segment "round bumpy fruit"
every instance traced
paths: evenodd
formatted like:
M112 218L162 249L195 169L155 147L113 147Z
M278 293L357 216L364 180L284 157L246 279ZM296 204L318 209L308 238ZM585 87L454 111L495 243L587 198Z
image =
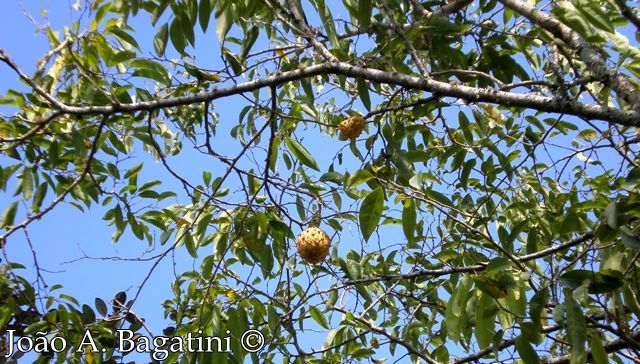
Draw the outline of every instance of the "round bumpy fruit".
M340 138L345 140L348 139L355 140L362 132L364 128L365 124L365 119L360 116L352 116L347 119L343 120L338 126L340 131Z
M311 264L315 264L323 261L329 252L330 242L329 236L322 230L316 227L310 227L301 232L296 241L297 250L301 257L307 262Z

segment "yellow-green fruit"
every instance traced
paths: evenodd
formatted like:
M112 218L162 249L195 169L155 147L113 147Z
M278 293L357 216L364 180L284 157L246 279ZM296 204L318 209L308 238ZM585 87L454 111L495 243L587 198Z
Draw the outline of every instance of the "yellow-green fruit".
M330 242L329 236L322 230L316 227L310 227L301 232L296 241L297 250L301 257L308 263L315 264L323 261L329 252Z
M340 135L341 139L348 139L355 140L362 132L364 128L365 124L365 119L360 116L352 116L347 119L343 120L338 126L340 131Z

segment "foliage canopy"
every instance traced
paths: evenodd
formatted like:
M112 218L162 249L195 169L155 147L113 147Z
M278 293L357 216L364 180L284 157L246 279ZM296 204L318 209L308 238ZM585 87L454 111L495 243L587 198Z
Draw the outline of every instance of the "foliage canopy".
M79 21L63 29L42 29L51 46L31 75L2 50L0 60L23 84L0 98L5 111L0 120L0 186L8 201L0 219L4 257L0 286L0 327L28 337L42 331L78 344L88 329L106 351L70 350L40 355L39 361L103 363L120 361L114 333L124 327L146 336L224 335L230 330L233 353L170 353L165 362L203 363L270 362L307 363L364 362L384 356L427 363L520 360L527 362L621 362L640 355L640 163L640 85L639 14L623 0L520 1L316 0L95 0L78 3ZM150 276L156 264L181 249L193 257L195 270L176 273L163 305L170 327L150 327L135 300L143 286L84 304L58 286L45 288L24 278L26 262L15 261L5 252L19 232L34 228L60 204L70 204L87 213L102 211L117 243L124 236L137 238L160 254L148 263ZM330 254L322 264L308 265L296 254L295 239L302 230L317 225L332 239ZM264 335L264 349L251 353L239 347L239 335L251 328ZM340 138L340 122L358 115L366 121L362 134ZM161 179L148 179L149 155L164 168Z

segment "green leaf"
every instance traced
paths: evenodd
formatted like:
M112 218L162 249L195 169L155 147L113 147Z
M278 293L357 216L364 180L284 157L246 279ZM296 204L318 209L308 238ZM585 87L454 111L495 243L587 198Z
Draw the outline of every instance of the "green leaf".
M546 286L533 295L530 302L530 314L532 323L538 328L541 329L543 325L542 324L542 314L544 310L549 299L549 288Z
M199 81L203 82L205 81L216 82L220 82L222 79L218 74L202 70L198 67L186 62L184 64L185 69L188 73Z
M320 177L320 181L325 182L331 182L337 184L342 184L344 177L343 175L337 172L333 171L329 172L326 172Z
M301 220L305 220L306 216L306 210L302 199L299 195L297 196L296 197L296 209Z
M609 363L608 355L603 345L602 341L600 337L600 333L596 331L592 331L589 337L589 345L591 350L592 362L596 364L605 364Z
M160 57L165 54L166 47L168 39L169 28L169 24L165 22L165 24L161 26L157 33L155 35L153 41L154 48L156 55Z
M623 285L623 287L621 288L625 306L629 308L635 315L640 316L640 304L638 301L635 289L628 285Z
M579 216L575 212L569 211L565 216L563 221L560 227L560 232L565 233L579 232L584 230L584 225Z
M21 180L22 192L24 200L30 200L33 195L33 184L34 186L33 175L31 169L25 168L22 172L20 176Z
M474 139L472 131L472 129L470 126L470 122L467 116L463 111L459 111L458 116L458 123L467 143L472 144L474 143Z
M156 62L145 59L138 58L131 62L131 67L137 68L132 74L132 76L142 77L154 80L168 87L171 83L171 79L167 71L163 66Z
M407 240L411 242L414 241L417 216L416 210L415 201L411 199L404 201L403 207L402 218L402 223L403 231Z
M125 62L130 60L136 57L136 53L134 51L126 50L125 51L121 51L116 53L112 56L110 60L110 64L114 65L118 65Z
M312 104L315 100L315 96L314 91L311 80L306 78L301 80L300 79L300 83L306 97L307 102L311 103Z
M124 179L128 179L136 177L142 168L143 167L143 163L141 162L133 166L125 173L124 178Z
M462 326L466 323L464 318L465 312L464 308L466 305L468 298L468 293L473 281L469 274L464 274L458 285L453 288L455 288L451 294L451 297L447 305L445 313L445 324L447 331L447 335L456 343L460 341L460 337Z
M571 2L567 1L562 1L557 4L557 7L552 10L551 13L556 16L562 21L568 25L574 30L585 37L591 33L589 21L581 14Z
M105 32L113 35L121 41L121 42L126 43L136 48L136 49L140 50L140 48L137 42L134 37L125 31L119 28L115 27L111 27L105 30Z
M16 304L14 299L6 299L2 306L0 306L0 327L5 327L6 324L12 319L13 319L15 307Z
M502 257L498 257L493 259L488 263L486 267L486 271L487 273L496 272L500 272L505 270L511 267L512 263L512 261L506 258Z
M576 135L576 139L580 139L587 140L598 138L600 134L594 130L589 128L581 131Z
M327 329L329 329L329 325L327 320L325 316L320 309L316 306L311 306L309 310L309 312L314 321L319 324L322 328Z
M477 287L486 294L492 297L498 298L502 298L507 297L508 292L506 288L501 285L500 282L494 279L487 276L479 275L472 277Z
M48 184L46 183L41 183L35 191L33 197L32 205L31 206L31 210L34 212L39 212L43 201L48 191Z
M617 229L618 225L617 224L617 205L615 200L610 203L609 203L605 209L605 214L607 225L613 229Z
M640 240L637 239L634 235L624 231L625 229L621 228L620 235L620 237L624 245L631 249L640 249Z
M95 300L95 305L96 309L100 315L105 316L107 316L108 312L108 309L106 303L100 298L96 297Z
M235 75L239 75L243 72L243 68L242 63L237 55L236 55L225 48L223 48L222 52L225 59L230 65Z
M230 4L227 4L224 8L219 14L216 20L216 32L219 42L223 42L225 38L227 33L231 27L234 17Z
M625 253L620 252L609 255L602 263L599 271L602 275L611 277L616 278L622 278L625 270Z
M365 241L367 241L378 226L378 224L382 215L384 204L384 191L381 186L369 193L364 199L359 211L359 220L361 232Z
M467 160L464 165L460 174L460 184L462 188L466 190L468 186L468 180L471 172L475 166L476 162L476 161L475 157L471 159Z
M252 26L246 33L244 38L243 38L241 51L239 59L241 63L245 64L248 53L251 49L255 43L258 37L259 33L259 28L256 26Z
M320 170L316 162L306 148L305 148L298 142L290 137L286 137L285 142L287 147L301 163L317 171Z
M24 334L30 335L34 335L38 332L47 332L50 327L50 326L49 322L45 321L40 321L30 325L26 328L24 330Z
M200 0L199 8L198 12L199 18L199 23L203 32L205 34L209 24L212 8L212 0Z
M182 30L184 37L192 47L195 47L195 34L193 30L194 23L192 23L189 14L181 12L176 13L176 17L179 21L180 26Z
M186 230L182 230L177 233L179 234L183 234L184 236L182 240L183 243L187 249L188 253L194 258L197 258L197 245L193 238L192 234L188 231Z
M577 10L587 19L590 24L599 29L609 33L615 33L614 27L610 20L609 16L603 12L600 4L596 2L588 0L577 0L576 5Z
M544 337L542 334L542 329L533 323L528 321L520 323L520 328L521 336L525 338L529 342L535 345L540 345L544 341Z
M364 30L370 27L371 21L371 17L373 5L371 0L358 0L358 11L357 15L358 17L359 27Z
M480 349L484 349L488 347L492 344L495 333L495 319L497 312L497 306L494 299L488 295L482 293L476 304L476 317L475 315L476 323L475 327L477 340Z
M530 343L524 338L524 337L520 336L515 339L515 346L521 359L525 363L531 363L533 364L540 363L540 360L536 352Z
M426 189L424 192L427 197L445 206L451 206L452 204L450 199L448 198L443 194L437 191L430 189Z
M314 3L317 10L323 25L324 30L329 38L331 44L333 48L338 48L340 44L338 36L335 27L334 23L335 19L332 15L329 9L326 5L324 0L316 0L311 2Z
M585 347L587 329L585 319L583 315L582 307L579 304L573 297L572 290L566 289L564 293L566 297L567 331L568 335L568 339L571 346L571 363L582 363L586 362L587 354Z
M588 292L592 294L596 294L610 292L616 290L623 285L623 278L608 275L604 275L599 272L595 272L588 270L574 270L564 273L559 277L562 284L568 288L574 290L583 285L585 281L589 281Z
M1 222L2 220L2 226L5 227L13 225L16 215L18 205L18 201L15 201L7 207L4 211L2 215Z
M151 25L155 25L158 20L162 15L168 6L169 4L169 0L161 0L159 4L155 6L154 10L151 14Z
M371 107L371 102L369 94L368 84L366 80L358 78L357 83L357 90L361 100L365 108L369 111L370 111Z
M355 173L348 178L347 186L351 187L355 187L370 180L374 178L374 176L368 170L364 169L358 169Z
M113 5L112 3L107 3L99 7L94 18L91 23L91 28L92 30L96 30L98 26L103 19L106 14L110 11Z
M187 45L187 41L182 29L182 26L179 21L177 17L172 20L169 29L169 36L174 47L181 55L186 56L188 55L184 51Z

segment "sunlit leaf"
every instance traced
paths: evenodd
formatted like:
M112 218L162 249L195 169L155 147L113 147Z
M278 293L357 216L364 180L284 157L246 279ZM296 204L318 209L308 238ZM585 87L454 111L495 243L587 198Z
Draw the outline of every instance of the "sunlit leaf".
M150 79L158 82L164 85L170 85L171 81L170 77L166 69L158 63L144 59L139 58L131 62L131 67L136 68L132 74L132 76L136 76Z
M468 299L467 293L471 287L473 281L469 274L464 274L461 279L458 285L456 286L446 307L445 318L445 325L447 329L447 335L455 342L459 342L462 326L466 322L464 317L465 313L463 308L466 304Z
M322 312L318 307L313 306L309 308L309 312L311 316L322 328L326 329L330 328L327 320L325 316Z
M169 32L169 23L164 23L166 24L162 25L155 35L153 42L155 53L159 56L163 56L165 53Z
M137 42L134 37L125 31L119 28L115 27L112 27L107 29L106 28L106 32L112 34L118 38L121 42L128 44L138 49L140 49L140 48Z
M316 162L307 149L294 139L287 137L285 140L287 147L296 158L303 164L313 169L318 171L320 170Z
M16 216L18 204L18 201L14 201L16 202L11 203L4 211L1 218L3 228L4 227L13 225Z
M384 190L380 187L379 187L368 194L364 199L360 207L359 218L360 230L365 241L368 241L370 237L377 228L382 215L384 204Z
M588 20L590 24L601 30L611 33L615 32L614 26L611 22L610 17L603 12L599 4L591 1L585 0L577 0L576 2L578 11Z

